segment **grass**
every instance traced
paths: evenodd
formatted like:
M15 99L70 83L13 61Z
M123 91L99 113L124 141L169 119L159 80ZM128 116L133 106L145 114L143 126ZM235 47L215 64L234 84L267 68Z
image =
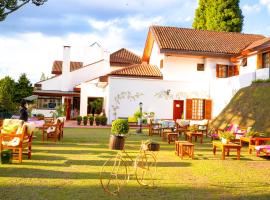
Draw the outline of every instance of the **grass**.
M229 103L219 115L219 116L214 119L211 124L215 127L219 127L221 128L225 126L225 123L234 123L238 124L243 127L252 126L255 130L263 132L267 135L270 135L270 100L269 102L270 96L270 83L264 82L266 83L257 83L245 88L240 89L232 99Z
M106 193L104 193L100 185L99 174L100 169L105 160L115 155L115 151L108 150L107 146L110 129L79 129L65 128L64 142L55 143L49 142L42 144L40 134L38 133L33 145L33 155L32 160L25 159L22 164L0 165L0 199L6 200L13 199L27 200L32 199L38 200L41 199L67 200L72 199L108 199L112 200L117 199L192 199L270 199L270 163L268 159L256 157L255 155L248 155L246 147L241 150L241 161L236 160L236 153L232 152L230 157L223 161L220 160L221 154L219 149L215 158L212 153L211 142L208 138L203 144L195 143L195 156L194 160L187 159L181 160L174 153L174 146L161 141L160 137L154 136L152 138L161 143L161 150L158 155L158 172L156 178L156 183L157 187L153 188L142 187L133 179L124 187L119 196L111 196ZM139 147L140 141L148 138L147 134L139 135L131 134L126 141L126 148L133 156Z

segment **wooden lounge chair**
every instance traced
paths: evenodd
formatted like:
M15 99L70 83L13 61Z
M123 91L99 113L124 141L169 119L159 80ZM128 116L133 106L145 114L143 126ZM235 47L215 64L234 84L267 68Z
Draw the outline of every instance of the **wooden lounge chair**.
M16 132L6 133L1 133L4 131L1 131L0 138L0 151L7 149L8 149L12 150L13 158L13 159L17 159L21 164L23 154L26 154L28 157L28 159L31 159L32 149L32 138L35 127L35 123L24 123L23 126L17 128ZM5 125L5 120L4 123Z
M44 124L42 128L42 141L43 143L46 136L46 140L52 139L55 143L58 139L59 141L61 137L61 125L62 127L61 121L60 119L56 119L54 123L52 124Z
M151 121L150 119L149 130L149 136L156 135L154 134L159 135L161 135L162 131L162 125L159 123L153 123L152 119Z

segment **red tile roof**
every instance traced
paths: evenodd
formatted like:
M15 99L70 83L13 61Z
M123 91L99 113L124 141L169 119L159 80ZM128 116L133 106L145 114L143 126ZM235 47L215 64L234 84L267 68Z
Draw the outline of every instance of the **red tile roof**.
M63 61L54 61L52 69L52 74L61 74L62 72L62 67ZM71 72L83 67L83 63L81 62L77 62L71 61L70 64L70 70Z
M113 66L124 66L122 67L128 66L134 64L140 64L141 62L141 57L124 48L121 49L115 52L110 55L110 65ZM63 61L54 61L52 69L52 74L61 74L62 72L62 65ZM77 62L71 61L70 64L70 71L74 71L83 67L83 63L81 62Z
M173 27L157 26L150 27L150 31L153 35L160 49L161 53L170 53L198 55L227 56L232 56L238 54L249 45L254 42L260 40L264 39L265 37L261 35L250 34L246 34L231 32L219 32L213 31L199 30L184 28Z
M252 43L244 49L244 51L249 50L251 50L257 47L264 46L268 44L268 47L270 42L270 37L265 38L260 40L258 40Z
M110 65L113 66L128 66L132 64L140 64L141 62L141 57L140 57L132 52L124 48L121 49L115 52L110 55Z
M156 66L143 63L141 64L136 64L126 67L122 69L116 70L110 73L109 75L116 76L123 76L134 77L149 78L162 79L163 76L161 72L157 66Z

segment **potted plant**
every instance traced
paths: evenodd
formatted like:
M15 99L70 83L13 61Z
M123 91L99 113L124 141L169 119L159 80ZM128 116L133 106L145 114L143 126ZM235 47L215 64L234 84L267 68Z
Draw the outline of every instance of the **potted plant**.
M91 115L89 118L90 127L91 126L93 126L94 122L94 117Z
M228 144L231 140L235 139L235 137L234 133L233 133L230 131L219 131L219 134L218 132L220 139L221 137L221 142L224 144Z
M107 117L104 115L100 117L100 122L102 126L106 126L107 124Z
M83 118L83 124L86 125L87 125L88 118L89 117L85 116Z
M128 121L123 119L118 119L113 121L111 131L112 135L111 133L109 144L109 148L115 150L122 150L124 149L125 139L125 135L129 132L129 128Z
M79 126L80 124L81 126L82 116L77 116L77 123Z
M259 135L261 134L253 129L251 129L246 133L246 137L248 137L252 138L257 136L261 136Z
M99 126L100 124L100 116L96 116L95 118L96 126Z

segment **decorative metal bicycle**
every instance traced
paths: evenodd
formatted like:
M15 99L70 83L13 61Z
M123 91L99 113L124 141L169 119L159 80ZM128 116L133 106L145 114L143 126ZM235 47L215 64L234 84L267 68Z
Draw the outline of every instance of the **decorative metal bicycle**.
M131 174L130 172L130 168L133 168L133 173L137 181L140 185L145 186L154 187L154 179L156 171L157 151L159 151L160 146L156 143L148 143L142 141L139 152L138 152L135 160L133 160L129 154L124 150L117 153L115 157L107 160L102 167L100 174L100 179L101 185L105 192L114 195L118 195L121 189L129 180Z

